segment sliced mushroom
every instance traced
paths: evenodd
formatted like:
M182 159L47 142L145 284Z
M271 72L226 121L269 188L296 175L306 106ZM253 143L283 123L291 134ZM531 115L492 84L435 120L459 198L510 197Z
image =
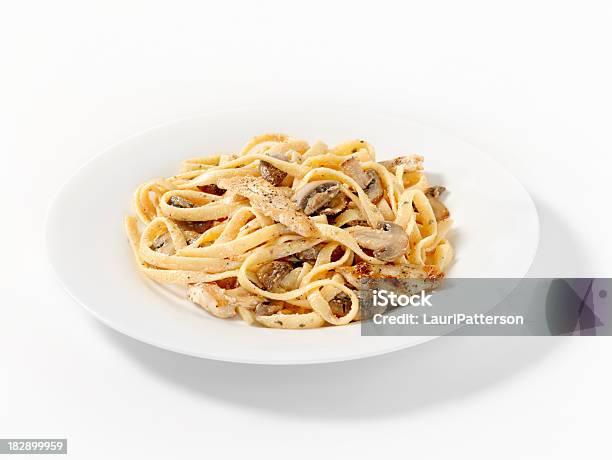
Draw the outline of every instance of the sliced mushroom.
M343 162L341 168L347 175L354 179L357 183L364 191L370 200L374 203L378 203L383 196L384 192L381 181L377 173L373 169L363 170L359 161L355 157L351 157L350 159Z
M354 157L352 157L345 161L341 164L341 168L343 172L357 182L357 183L363 190L367 187L371 180L371 178L364 172L358 159Z
M348 198L342 192L333 199L331 201L325 208L319 211L319 214L322 215L334 216L338 214L343 211L346 207L348 202Z
M257 272L257 279L266 290L271 291L277 288L285 277L292 271L293 267L291 263L284 261L272 261L260 267Z
M206 193L214 195L220 196L224 194L226 190L219 187L215 184L208 184L206 185L198 186L198 189L203 192Z
M278 303L264 302L259 304L258 304L255 310L255 314L258 316L269 316L278 312L283 309L283 304L279 302Z
M187 230L183 232L186 240L186 243L189 245L195 242L201 235L202 234L193 231Z
M377 173L373 169L369 169L364 172L372 179L364 190L364 191L370 200L376 205L382 198L384 194L382 183Z
M175 253L175 248L173 242L169 233L164 233L164 234L156 238L151 245L151 249L160 253L168 255L171 255Z
M396 168L400 165L404 165L404 172L413 172L418 171L423 169L423 164L424 158L420 155L416 155L414 154L409 156L399 157L392 160L378 162L386 168L392 173L396 173Z
M437 198L447 189L443 186L434 186L432 187L426 188L424 192L426 196L431 197Z
M179 227L184 231L190 231L199 233L203 233L209 229L213 226L214 221L176 221Z
M438 222L442 221L446 219L451 215L448 209L438 198L427 196L428 199L433 211L436 221Z
M296 258L299 260L303 261L316 260L319 251L314 247L308 249L296 254Z
M299 260L303 261L312 260L316 260L317 257L324 244L321 243L316 245L298 253L294 256Z
M434 186L426 189L424 192L428 199L432 208L435 218L437 222L444 220L450 216L450 212L442 202L437 198L447 189L443 186Z
M365 248L373 250L373 256L378 259L385 261L392 261L406 253L408 242L408 236L400 225L390 222L382 222L379 229L373 229L369 227L354 226L349 229L349 231L357 241L359 245Z
M345 195L342 193L340 183L332 180L322 180L308 183L294 194L294 198L299 208L303 210L305 214L309 216L317 214L322 214L333 215L339 213L345 208L347 203Z
M262 177L268 182L275 186L279 185L283 182L287 175L287 173L281 170L270 163L266 161L260 161L259 170ZM288 156L284 153L278 153L276 154L270 154L271 157L285 161L288 161Z
M351 299L346 293L340 291L334 298L329 301L329 303L332 313L338 317L346 315L350 310L352 304Z
M195 204L189 200L179 196L173 196L169 199L168 203L172 206L179 208L191 208L195 207Z
M183 232L186 239L187 244L190 245L199 238L202 234L213 226L214 221L175 221L175 222Z

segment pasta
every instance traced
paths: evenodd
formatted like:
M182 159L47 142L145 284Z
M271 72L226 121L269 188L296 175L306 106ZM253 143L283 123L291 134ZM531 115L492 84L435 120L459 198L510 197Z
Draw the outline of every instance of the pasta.
M352 140L331 148L319 140L313 144L282 134L266 134L253 138L236 154L219 154L185 160L178 175L143 183L134 192L135 216L126 216L125 225L135 258L142 272L158 283L174 283L186 286L188 298L215 316L222 318L240 317L248 324L274 328L302 329L347 324L360 319L358 292L360 277L373 273L384 273L386 277L442 278L453 260L453 248L447 237L452 224L448 210L439 198L445 187L429 185L423 170L423 157L415 154L377 163L374 148L364 140Z

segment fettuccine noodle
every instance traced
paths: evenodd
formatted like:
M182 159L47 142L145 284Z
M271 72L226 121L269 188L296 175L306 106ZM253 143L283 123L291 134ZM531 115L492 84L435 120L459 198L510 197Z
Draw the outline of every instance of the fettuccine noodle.
M134 192L135 215L126 217L125 224L134 255L142 272L157 282L185 285L190 299L215 316L222 318L240 317L250 325L295 329L347 324L360 319L357 278L365 271L375 269L399 276L444 276L453 258L453 249L448 239L452 221L439 196L445 187L430 187L422 167L423 157L411 155L377 163L374 148L364 140L353 140L331 148L319 140L313 144L282 134L265 134L254 138L237 153L186 159L177 175L144 183Z

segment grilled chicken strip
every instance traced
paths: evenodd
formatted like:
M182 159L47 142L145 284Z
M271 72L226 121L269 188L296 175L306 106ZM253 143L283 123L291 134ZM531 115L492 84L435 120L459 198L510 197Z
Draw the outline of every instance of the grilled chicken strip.
M421 266L407 264L399 265L372 265L363 261L352 267L337 267L336 270L344 276L348 282L359 290L360 311L363 319L367 319L378 313L384 313L387 308L382 306L374 305L372 293L375 290L385 290L399 294L411 295L435 289L441 286L444 275L437 267L431 265Z
M312 237L318 235L318 231L314 224L303 211L299 210L296 204L275 187L260 177L247 176L235 177L220 178L218 186L225 189L229 192L243 196L248 199L253 207L274 220L281 223L297 234L307 237Z
M398 265L373 265L365 262L361 262L356 265L351 267L337 267L336 270L344 276L350 284L359 289L389 289L399 293L411 293L438 288L441 284L444 274L436 267L431 265L421 266L408 264Z
M197 304L215 316L222 318L229 318L235 316L237 307L254 308L264 300L260 297L251 295L243 289L239 288L228 290L223 289L214 283L199 283L188 285L187 292L189 300Z
M355 238L360 246L374 250L373 256L381 260L391 262L405 253L408 245L408 236L404 231L402 227L392 222L383 222L378 229L362 226L351 226L348 230Z

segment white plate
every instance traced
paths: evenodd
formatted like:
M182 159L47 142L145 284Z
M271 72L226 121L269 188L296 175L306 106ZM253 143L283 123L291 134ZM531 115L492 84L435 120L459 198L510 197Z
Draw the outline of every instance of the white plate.
M218 319L141 275L134 262L123 228L123 216L132 213L131 200L133 190L143 181L176 173L181 159L210 153L236 151L254 135L267 132L283 132L312 141L321 139L332 145L351 138L366 138L376 149L379 160L406 153L422 153L425 157L425 167L434 183L443 184L451 191L445 199L456 223L451 238L458 257L449 274L453 277L524 277L533 259L538 242L539 228L535 206L522 185L498 164L469 144L429 127L399 119L358 111L326 109L300 110L294 108L254 109L217 113L180 121L149 130L107 150L82 167L61 190L49 212L46 231L50 260L64 286L77 301L105 324L131 337L162 348L199 357L235 362L275 364L319 363L355 359L389 352L422 343L431 337L361 337L359 325L308 330L277 330L245 326L244 322Z

